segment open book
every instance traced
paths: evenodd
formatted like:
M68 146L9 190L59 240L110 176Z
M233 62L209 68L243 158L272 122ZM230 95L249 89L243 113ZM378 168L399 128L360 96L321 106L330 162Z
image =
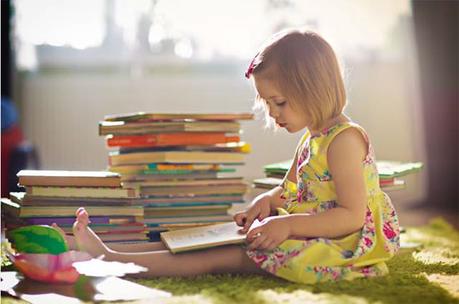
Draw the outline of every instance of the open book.
M219 246L223 245L244 243L246 238L246 234L242 234L238 231L242 228L232 221L232 222L192 228L170 231L161 233L161 239L168 248L173 253ZM259 225L257 219L251 226Z

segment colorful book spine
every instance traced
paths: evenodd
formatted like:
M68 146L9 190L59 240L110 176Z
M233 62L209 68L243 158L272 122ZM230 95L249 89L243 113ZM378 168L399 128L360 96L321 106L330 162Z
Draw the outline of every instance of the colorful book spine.
M167 133L136 135L121 135L117 136L111 135L106 137L107 147L153 147L189 145L212 145L222 143L237 142L241 141L239 136L228 136L223 133L210 132L208 133L196 133L191 132L187 133Z
M55 223L60 226L67 225L72 225L75 221L75 217L36 217L32 218L27 218L23 220L29 225L51 225ZM91 216L90 220L92 224L109 224L110 222L110 217L106 216Z
M100 198L132 198L139 197L138 189L120 188L98 187L97 188L81 187L53 187L35 186L27 187L26 191L27 195L35 196L56 197L70 197L93 198L97 197Z

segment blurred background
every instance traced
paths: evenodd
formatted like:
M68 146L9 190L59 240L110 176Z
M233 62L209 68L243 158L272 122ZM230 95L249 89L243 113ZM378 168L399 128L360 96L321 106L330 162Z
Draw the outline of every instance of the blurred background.
M378 160L421 161L426 165L423 172L406 177L407 189L390 194L398 208L424 209L451 214L454 222L459 216L458 145L458 66L459 1L359 0L254 0L250 1L172 0L27 0L7 1L1 0L2 136L2 197L8 192L8 184L4 172L10 164L8 148L20 143L30 168L71 170L104 170L107 164L107 151L103 137L98 136L98 121L108 114L142 111L151 112L249 112L253 106L254 89L243 75L248 64L262 42L272 34L284 28L300 26L319 32L334 48L343 66L349 101L346 112L369 132ZM263 176L263 165L290 159L301 134L264 130L262 120L243 122L242 139L250 143L253 149L240 173L249 181Z

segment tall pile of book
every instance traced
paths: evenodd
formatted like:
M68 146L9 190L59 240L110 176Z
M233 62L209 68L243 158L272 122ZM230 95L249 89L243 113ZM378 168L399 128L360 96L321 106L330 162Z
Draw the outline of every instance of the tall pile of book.
M48 170L22 170L17 174L20 186L25 187L26 192L10 192L10 200L19 205L19 217L21 225L48 225L57 224L68 234L72 234L72 227L75 220L75 212L80 207L85 207L90 214L90 226L103 241L109 242L148 241L143 221L143 207L137 204L138 190L131 188L122 188L120 174L104 171L70 171Z
M232 204L242 203L247 186L242 177L233 175L237 167L244 164L245 155L250 152L250 145L240 140L241 128L240 121L253 119L252 114L179 114L136 113L106 116L99 124L99 135L104 136L109 150L109 163L108 170L120 174L123 187L133 187L139 190L140 197L139 201L144 207L144 220L152 240L157 240L161 231L231 221L228 211Z
M420 171L424 165L420 162L408 162L386 161L377 161L376 164L378 172L380 186L383 191L392 191L404 189L406 186L405 180L401 177ZM270 189L281 184L284 177L291 165L292 160L291 160L270 164L264 166L265 178L256 179L252 182L255 188Z

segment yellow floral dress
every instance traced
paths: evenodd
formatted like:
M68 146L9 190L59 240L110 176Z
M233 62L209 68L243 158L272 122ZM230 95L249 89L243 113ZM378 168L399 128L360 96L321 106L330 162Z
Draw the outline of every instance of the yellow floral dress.
M328 147L336 135L348 128L356 128L363 134L368 146L368 154L363 162L368 201L365 222L363 228L359 231L341 238L329 239L320 237L316 238L301 238L289 239L285 241L272 251L254 250L247 250L248 256L261 268L279 277L298 283L313 283L330 280L350 279L383 275L389 272L385 263L399 250L399 225L396 213L388 196L379 188L379 179L374 158L374 153L365 130L354 122L346 122L334 126L313 137L308 131L301 139L298 152L297 173L297 184L286 179L283 185L284 191L283 195L286 200L284 208L278 208L278 214L306 213L315 214L326 211L337 206L336 192L332 177L329 172L327 162L327 151Z

